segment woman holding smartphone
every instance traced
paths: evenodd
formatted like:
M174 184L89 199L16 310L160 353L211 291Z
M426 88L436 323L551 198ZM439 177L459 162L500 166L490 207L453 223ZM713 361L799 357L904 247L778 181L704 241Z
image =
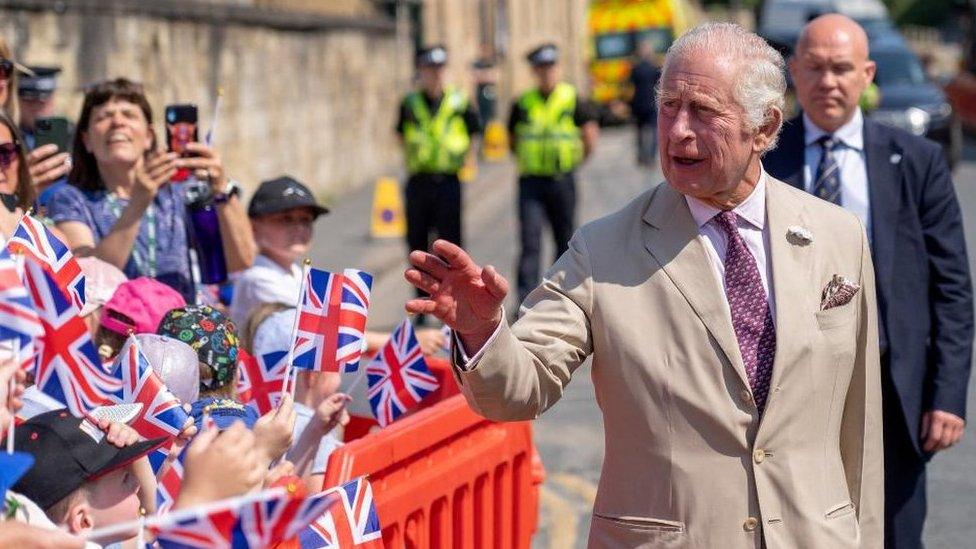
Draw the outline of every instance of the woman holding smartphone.
M95 84L86 92L74 140L69 184L55 190L48 205L48 215L65 236L70 247L79 256L93 255L122 269L128 277L148 276L173 287L190 302L195 296L190 272L185 185L205 181L215 197L228 272L247 268L253 259L254 247L246 214L236 194L232 192L221 159L213 149L201 143L189 143L186 150L194 155L187 157L159 150L152 120L152 111L141 85L126 79L118 79ZM185 182L171 183L172 176L183 167L195 175Z

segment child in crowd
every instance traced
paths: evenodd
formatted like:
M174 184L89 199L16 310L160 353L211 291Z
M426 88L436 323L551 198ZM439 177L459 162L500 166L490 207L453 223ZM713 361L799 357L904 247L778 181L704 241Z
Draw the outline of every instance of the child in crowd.
M166 438L141 441L137 433L125 425L104 421L97 426L89 420L75 417L63 409L36 415L16 429L15 448L33 455L34 465L12 488L42 508L50 521L74 535L82 535L93 530L139 519L138 484L135 467L148 467L144 456L167 442ZM135 531L121 533L106 539L95 539L99 543L120 542L136 535Z
M243 326L254 308L263 303L282 303L292 306L296 305L300 290L302 270L297 262L307 255L313 235L313 227L315 220L330 210L318 204L307 187L291 177L283 176L272 180L262 182L251 199L248 209L253 235L259 251L251 267L242 272L235 283L230 310L230 315L237 324Z
M239 342L234 323L221 312L207 305L191 305L169 311L159 324L158 333L189 344L197 353L199 368L199 399L192 403L190 414L199 430L202 426L203 418L206 414L214 421L219 429L224 429L239 421L253 431L258 445L263 451L263 469L267 470L269 465L281 457L291 445L295 417L290 398L283 399L279 407L261 417L251 408L237 401L236 388L239 378L237 363Z
M182 295L167 285L147 277L141 277L122 283L104 306L99 328L96 333L94 343L102 359L106 361L114 359L121 350L129 334L155 333L164 315L168 312L186 305Z
M293 307L297 304L301 287L302 268L297 263L308 254L313 236L313 225L317 218L330 210L318 204L308 188L291 177L284 176L261 183L247 207L253 234L259 252L252 266L241 273L235 283L230 310L231 317L239 326L244 326L256 307L265 303L280 303ZM425 354L437 353L446 343L445 337L439 329L421 329L416 331L416 336ZM366 331L366 352L374 352L383 346L389 338L389 334L371 331Z

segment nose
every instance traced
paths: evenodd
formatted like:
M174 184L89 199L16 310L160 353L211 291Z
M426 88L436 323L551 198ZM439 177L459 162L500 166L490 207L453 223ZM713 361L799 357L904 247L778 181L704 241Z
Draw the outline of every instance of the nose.
M694 137L694 133L690 129L689 111L686 106L682 106L675 115L666 121L666 125L663 129L663 136L666 136L669 142L677 144ZM662 146L664 140L662 139Z
M834 88L836 86L837 80L832 70L828 70L824 70L820 76L818 83L820 88L829 90Z

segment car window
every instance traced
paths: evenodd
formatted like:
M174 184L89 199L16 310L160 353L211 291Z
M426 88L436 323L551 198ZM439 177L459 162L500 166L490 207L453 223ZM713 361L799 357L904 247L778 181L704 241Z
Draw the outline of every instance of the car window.
M613 59L633 55L634 47L633 35L629 33L614 33L608 34L598 35L595 40L596 59Z
M926 80L925 73L918 59L909 52L872 52L871 57L877 65L875 83L880 87L899 85L913 85L924 84Z

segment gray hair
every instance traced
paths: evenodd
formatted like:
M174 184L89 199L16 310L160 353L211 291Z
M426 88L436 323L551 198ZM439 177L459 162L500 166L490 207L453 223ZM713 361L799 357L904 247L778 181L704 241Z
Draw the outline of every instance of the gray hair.
M698 25L677 39L669 48L662 68L661 81L665 78L670 65L674 60L697 55L704 55L736 61L740 65L733 88L733 96L745 114L745 122L748 130L754 131L768 123L772 117L772 109L776 108L783 112L785 105L784 95L786 90L785 65L783 57L762 38L733 23L712 22ZM767 150L775 148L781 126L776 132ZM660 83L657 94L660 99Z

